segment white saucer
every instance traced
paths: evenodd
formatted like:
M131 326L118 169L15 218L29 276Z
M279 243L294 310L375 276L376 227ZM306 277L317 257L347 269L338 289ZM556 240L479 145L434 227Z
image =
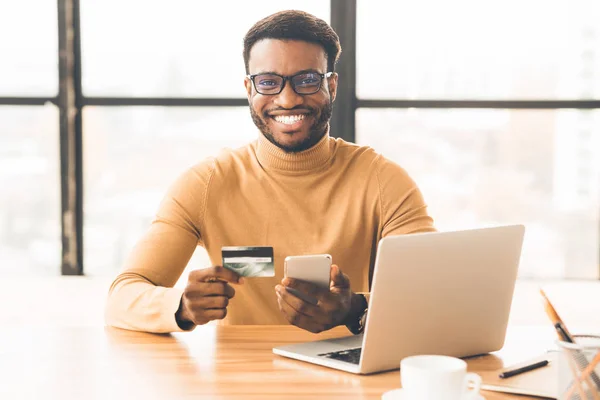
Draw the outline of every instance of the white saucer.
M382 400L412 400L407 398L403 398L402 393L403 393L401 388L397 389L395 389L384 393L382 396ZM485 400L485 398L480 394L476 396L469 399L470 400Z

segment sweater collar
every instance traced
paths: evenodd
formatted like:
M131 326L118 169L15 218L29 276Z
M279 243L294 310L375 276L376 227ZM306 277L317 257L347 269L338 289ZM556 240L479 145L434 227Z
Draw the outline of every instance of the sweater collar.
M329 128L321 140L312 147L306 150L295 153L286 152L273 144L260 131L256 149L258 161L266 168L294 172L308 172L320 168L330 159L333 152L334 143L329 138Z

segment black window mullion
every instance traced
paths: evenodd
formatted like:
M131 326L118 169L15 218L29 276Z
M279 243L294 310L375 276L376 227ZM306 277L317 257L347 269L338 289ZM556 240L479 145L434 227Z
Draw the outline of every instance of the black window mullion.
M593 109L600 108L600 100L454 100L425 99L417 100L412 100L392 99L388 100L380 99L357 99L357 108L464 108L479 109L483 108L490 109Z
M58 0L59 70L59 87L58 102L60 117L61 212L62 246L61 271L62 275L83 275L83 180L82 169L81 68L79 20L79 0Z
M167 97L88 97L82 96L82 102L83 106L169 106L177 107L198 106L208 106L221 107L234 106L232 107L248 106L248 100L245 98L189 98Z
M357 103L356 98L356 18L357 0L331 0L331 26L339 36L342 48L342 54L336 67L336 71L339 75L337 95L334 105L334 110L331 120L330 136L342 138L347 141L354 142L356 138L355 125L355 112Z
M58 103L58 97L0 97L0 105L21 106L43 106L49 103L57 105Z

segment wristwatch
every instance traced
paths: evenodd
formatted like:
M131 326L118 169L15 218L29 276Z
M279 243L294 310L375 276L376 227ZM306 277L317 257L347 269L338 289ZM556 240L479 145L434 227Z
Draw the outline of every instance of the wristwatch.
M360 298L361 305L360 312L352 316L349 316L350 319L346 321L345 325L349 329L351 333L355 334L355 335L363 333L365 326L368 308L368 304L366 298L363 294L358 294Z

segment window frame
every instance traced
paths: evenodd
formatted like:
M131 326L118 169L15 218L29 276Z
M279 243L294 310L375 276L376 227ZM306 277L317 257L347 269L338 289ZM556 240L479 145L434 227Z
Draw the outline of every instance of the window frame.
M60 118L61 210L62 252L61 275L84 275L83 254L83 150L82 111L85 106L116 106L229 107L247 106L247 98L191 98L169 97L108 97L84 96L82 89L82 76L80 0L57 0L58 16L59 91L55 97L0 97L0 105L38 106L51 103L59 108ZM330 0L330 16L331 26L337 33L343 46L343 54L336 67L339 75L338 94L336 100L336 111L332 115L330 135L355 143L356 137L355 115L358 108L419 108L522 109L574 109L579 110L600 109L600 99L586 100L472 100L468 99L452 100L426 99L417 100L401 99L390 100L356 97L356 54L357 0ZM598 256L600 261L600 243L598 243Z

